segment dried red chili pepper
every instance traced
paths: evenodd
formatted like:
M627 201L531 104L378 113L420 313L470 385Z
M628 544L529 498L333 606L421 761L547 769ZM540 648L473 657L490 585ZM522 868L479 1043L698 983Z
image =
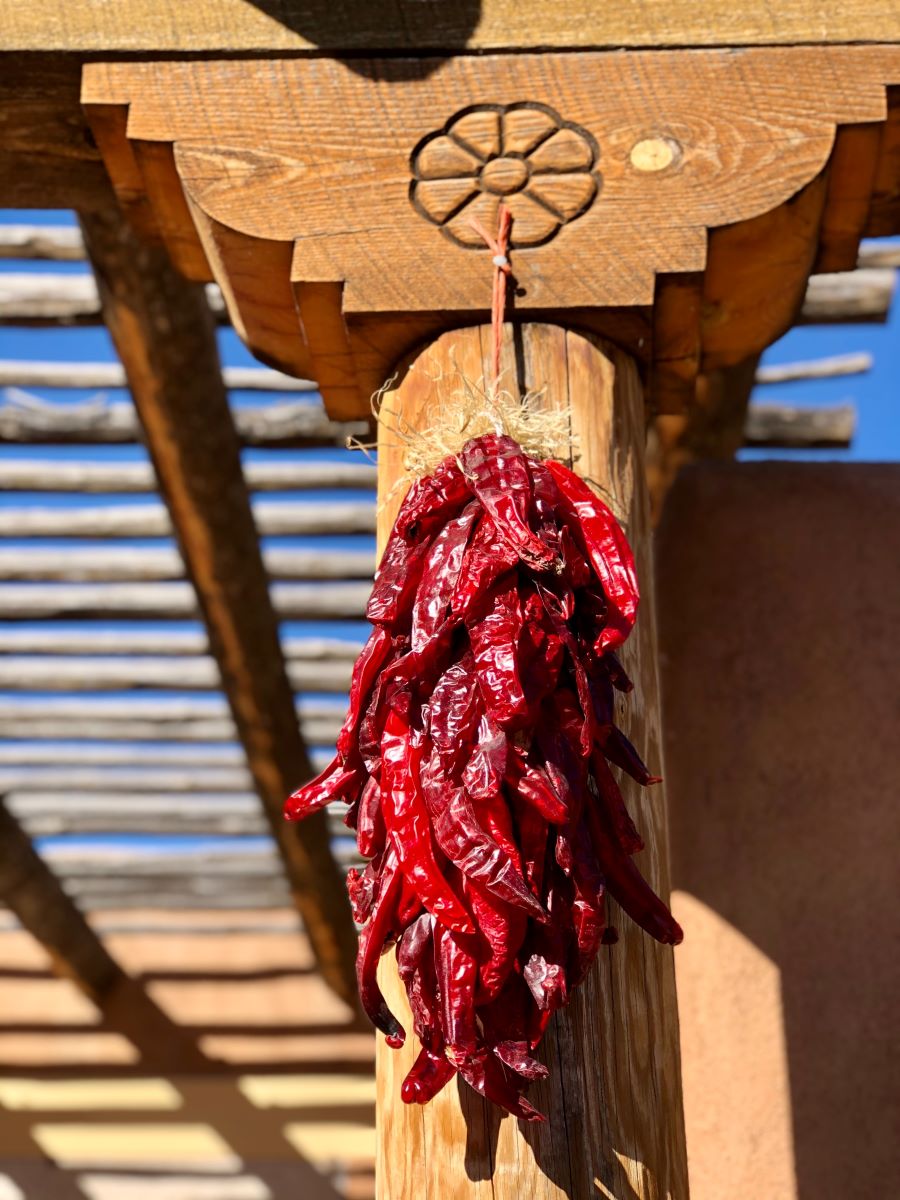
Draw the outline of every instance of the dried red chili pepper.
M409 491L389 541L368 610L376 628L354 670L349 708L332 765L287 802L286 813L296 819L337 798L350 804L346 818L369 865L347 876L354 914L362 926L358 967L363 1008L394 1045L405 1036L376 984L378 955L393 943L421 1051L400 1090L407 1103L425 1103L457 1073L481 1095L526 1120L541 1119L522 1092L547 1069L533 1056L553 1012L566 1003L603 945L616 941L606 915L607 893L639 924L663 943L680 941L681 929L631 861L643 844L609 763L646 785L656 780L615 722L615 693L632 687L614 652L633 626L639 596L630 549L612 513L567 467L530 460L511 439L491 433L473 441Z
M633 556L624 534L610 509L570 470L561 463L551 461L546 464L560 490L562 511L569 516L569 527L576 541L583 541L586 553L601 585L609 606L608 624L600 633L600 644L603 649L613 649L625 640L633 627L636 618L639 596Z
M469 487L491 518L499 539L509 545L524 562L536 569L546 569L556 561L556 554L535 535L529 524L533 498L533 487L527 460L520 447L510 436L487 434L470 441L462 448L459 459Z
M387 719L382 740L382 758L385 778L383 789L385 824L403 872L417 892L424 907L433 915L439 917L449 929L464 933L474 932L471 918L444 878L436 861L430 823L420 788L418 774L423 748L421 739L405 725L392 710Z
M401 1085L401 1097L405 1103L425 1104L435 1096L456 1074L456 1068L443 1053L436 1053L423 1046L416 1060Z

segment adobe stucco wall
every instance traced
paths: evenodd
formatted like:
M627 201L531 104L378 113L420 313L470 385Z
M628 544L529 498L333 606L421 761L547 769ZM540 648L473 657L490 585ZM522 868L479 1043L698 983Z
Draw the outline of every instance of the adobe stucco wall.
M900 466L764 463L693 468L682 476L670 496L657 546L675 909L686 930L685 944L676 951L692 1200L885 1200L900 1193L898 1082L900 786Z

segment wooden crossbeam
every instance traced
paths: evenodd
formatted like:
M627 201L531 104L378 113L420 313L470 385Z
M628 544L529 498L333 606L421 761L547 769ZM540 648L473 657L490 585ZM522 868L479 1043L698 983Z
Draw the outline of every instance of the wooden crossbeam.
M57 549L49 550L38 545L25 548L7 549L0 540L0 581L122 582L178 580L184 578L184 565L175 547L141 548L114 545L97 548L73 547L62 553ZM270 579L278 581L345 581L357 579L371 579L374 571L374 552L347 550L287 550L275 548L264 552L264 562Z
M208 652L208 642L203 631L182 628L162 630L135 624L126 629L106 627L99 625L24 627L14 624L0 625L0 653L76 655L81 654L189 656L202 655ZM282 636L282 650L286 658L307 662L327 660L354 662L363 643L355 639Z
M763 365L756 370L755 385L763 385L851 376L868 373L874 365L874 357L869 352L854 352L846 354L836 355L808 361Z
M16 490L75 493L147 493L156 491L155 478L150 463L82 462L51 459L8 459L0 460L0 488L4 491ZM363 463L284 463L274 462L244 464L244 472L248 487L255 492L324 489L375 489L375 468Z
M0 360L0 386L30 388L124 389L128 386L125 373L120 363L44 362L34 362L26 360ZM234 390L273 393L314 393L318 390L315 382L292 377L265 367L225 366L222 373L227 389ZM8 227L0 225L0 244Z
M76 757L75 762L66 762L64 754L61 761L48 765L0 765L0 793L71 789L97 793L115 792L120 794L169 791L174 794L206 793L211 792L247 794L253 787L252 779L243 766L153 765L124 766L112 764L82 765Z
M84 244L80 229L76 226L53 225L41 226L8 223L0 226L0 258L51 261L85 261Z
M43 619L65 617L180 619L197 617L198 606L192 585L186 582L159 582L155 583L0 583L0 619ZM339 582L330 584L306 583L276 583L271 586L271 603L281 618L301 620L358 619L363 617L370 589L367 583Z
M147 697L137 694L127 699L85 695L76 696L0 697L0 720L56 717L67 719L92 718L112 726L118 722L139 719L163 723L223 718L228 717L228 708L224 698L217 696L181 698L176 696ZM332 719L338 712L343 719L343 704L315 699L301 699L296 704L296 712L299 719ZM180 668L175 664L170 664L170 674L176 675Z
M23 224L5 224L0 227L0 259L37 259L47 261L84 261L86 256L81 230L74 226L42 226ZM859 246L857 266L865 268L874 267L900 267L900 250L896 246L882 245L875 241L869 241ZM263 375L272 375L286 381L286 386L304 387L303 381L259 368L235 368ZM97 370L116 370L114 364L71 364L74 369ZM113 386L107 383L82 385L85 386ZM45 364L50 369L54 364Z
M845 273L832 273L810 276L797 324L882 323L887 321L895 287L895 270L884 267L868 267Z
M164 505L156 502L115 505L42 507L38 505L4 506L0 511L0 537L69 537L100 538L115 537L136 538L173 536L172 518ZM320 504L260 500L252 508L259 532L266 536L296 536L339 535L374 532L375 503L359 501L343 501Z
M102 722L87 715L79 718L19 717L0 719L0 732L7 739L51 742L58 741L70 742L102 736L106 742L130 743L129 750L136 751L135 743L171 742L188 745L199 743L233 743L237 736L233 723L227 718L213 718L175 721L128 719ZM322 720L307 717L303 722L304 733L310 745L330 746L335 742L342 723L342 714ZM89 707L90 700L87 696L81 708Z
M20 272L9 272L0 275L0 322L39 327L58 324L69 326L94 326L103 324L103 312L99 293L93 277L88 274L60 274ZM206 287L206 298L210 309L218 321L225 321L225 311L220 290L213 284Z
M103 833L132 835L143 834L157 836L169 834L224 837L258 837L266 834L267 828L255 796L249 793L145 793L76 791L11 792L7 800L10 809L33 837ZM329 820L336 856L340 862L358 861L350 840L350 835L336 812Z
M109 403L102 395L82 404L62 405L45 401L19 389L9 388L5 394L6 403L0 405L0 443L130 444L140 440L143 434L132 404L119 402ZM272 407L235 409L233 417L241 443L250 446L301 448L320 446L344 446L349 436L367 438L370 426L364 421L338 422L329 419L319 404L282 402Z
M857 416L855 405L845 404L813 408L758 402L749 406L744 431L744 445L762 448L845 449L850 446L855 432Z
M281 816L285 797L312 769L296 720L292 692L279 645L277 627L240 460L239 443L222 378L212 320L204 291L175 272L165 252L142 242L113 202L105 210L81 214L81 224L87 251L95 273L105 321L122 362L160 484L198 600L246 758L324 979L350 1004L355 1004L355 935L343 882L331 852L324 818L289 827Z

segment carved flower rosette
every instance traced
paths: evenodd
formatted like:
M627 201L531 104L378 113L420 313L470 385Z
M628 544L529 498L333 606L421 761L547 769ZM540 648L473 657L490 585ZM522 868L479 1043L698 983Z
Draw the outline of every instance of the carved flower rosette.
M598 147L590 132L561 118L551 107L542 104L525 102L520 104L471 106L454 116L443 129L426 136L412 152L410 198L416 210L458 246L483 249L483 241L470 222L476 216L488 230L496 227L498 205L505 201L513 216L511 245L515 248L534 247L550 241L562 227L588 210L599 192Z

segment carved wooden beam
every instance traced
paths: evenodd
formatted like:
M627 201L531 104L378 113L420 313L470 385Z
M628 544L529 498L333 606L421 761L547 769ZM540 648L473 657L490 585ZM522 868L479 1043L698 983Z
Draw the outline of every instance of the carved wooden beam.
M898 101L887 85L900 84L900 48L824 46L803 48L460 57L444 61L315 59L87 64L81 98L119 196L141 230L166 242L176 264L189 278L218 280L235 326L259 358L293 374L317 378L332 416L366 415L370 396L405 352L443 329L484 319L485 293L470 216L490 222L501 197L512 207L516 315L525 320L551 315L617 341L649 372L651 406L675 412L692 396L697 370L732 366L764 348L793 323L811 270L854 266L860 235L897 228Z

